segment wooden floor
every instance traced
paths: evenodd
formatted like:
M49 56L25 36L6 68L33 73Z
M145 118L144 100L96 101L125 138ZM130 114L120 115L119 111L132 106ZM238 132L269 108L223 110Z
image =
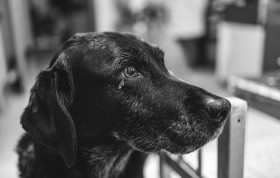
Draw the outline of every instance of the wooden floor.
M280 120L278 120L254 109L249 108L246 132L245 173L245 178L276 178L280 177L280 172L279 168L280 162ZM7 98L6 104L4 112L0 113L0 178L18 178L16 166L17 156L14 151L17 142L23 132L19 123L20 116L24 108L27 104L29 92L20 95L10 94ZM230 96L226 90L218 85L215 79L213 71L208 69L190 69L186 64L181 49L174 42L166 40L162 42L161 47L165 49L166 65L179 77L214 93L224 96ZM203 170L205 177L214 178L216 174L217 161L216 160L217 155L216 148L216 143L212 142L204 147L204 156L206 157L203 163ZM37 62L32 59L28 66L29 86L34 82L35 77L39 70L47 64L50 59L49 55L38 57ZM145 174L147 178L158 178L158 172L157 156L150 156L147 162L145 170ZM192 164L196 164L193 158L196 153L186 155L186 159L191 160Z

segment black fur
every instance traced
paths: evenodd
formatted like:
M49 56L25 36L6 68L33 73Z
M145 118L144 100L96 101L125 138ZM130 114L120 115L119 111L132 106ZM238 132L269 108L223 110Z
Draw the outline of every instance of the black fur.
M136 178L143 177L142 169L147 153L156 153L163 150L176 154L184 154L194 151L216 137L221 132L230 108L229 102L202 89L180 80L169 73L164 64L163 53L159 48L151 45L132 35L107 32L103 33L93 33L77 34L63 44L52 60L49 66L38 75L37 80L31 91L29 103L24 112L21 119L21 124L27 132L18 144L20 178Z

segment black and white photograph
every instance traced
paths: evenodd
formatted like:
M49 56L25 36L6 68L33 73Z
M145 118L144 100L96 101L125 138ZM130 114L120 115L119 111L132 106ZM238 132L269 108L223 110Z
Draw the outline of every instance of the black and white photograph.
M0 0L0 178L280 178L280 0Z

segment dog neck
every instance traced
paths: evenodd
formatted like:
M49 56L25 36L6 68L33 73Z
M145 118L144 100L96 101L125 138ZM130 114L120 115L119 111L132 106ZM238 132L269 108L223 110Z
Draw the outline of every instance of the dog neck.
M109 178L118 177L118 176L124 169L131 153L132 151L131 147L125 144L121 143L116 143L112 144L108 144L100 145L90 148L81 148L81 152L88 166L88 177L91 178Z

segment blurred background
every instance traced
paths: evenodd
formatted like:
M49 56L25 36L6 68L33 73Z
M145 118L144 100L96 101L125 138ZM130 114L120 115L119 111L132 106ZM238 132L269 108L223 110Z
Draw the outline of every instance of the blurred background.
M23 131L19 123L21 114L28 101L29 91L39 71L46 67L57 50L62 43L77 32L113 31L135 33L142 37L146 40L161 47L165 52L165 65L179 77L223 97L238 96L248 101L249 107L246 123L245 156L244 178L275 178L280 177L280 81L280 0L274 0L0 0L0 178L18 178L17 165L17 156L15 152L16 145ZM203 177L217 177L217 144L213 142L204 147ZM158 158L155 154L148 158L145 169L145 177L150 178L158 178ZM192 158L196 153L185 156L191 164L195 164Z

